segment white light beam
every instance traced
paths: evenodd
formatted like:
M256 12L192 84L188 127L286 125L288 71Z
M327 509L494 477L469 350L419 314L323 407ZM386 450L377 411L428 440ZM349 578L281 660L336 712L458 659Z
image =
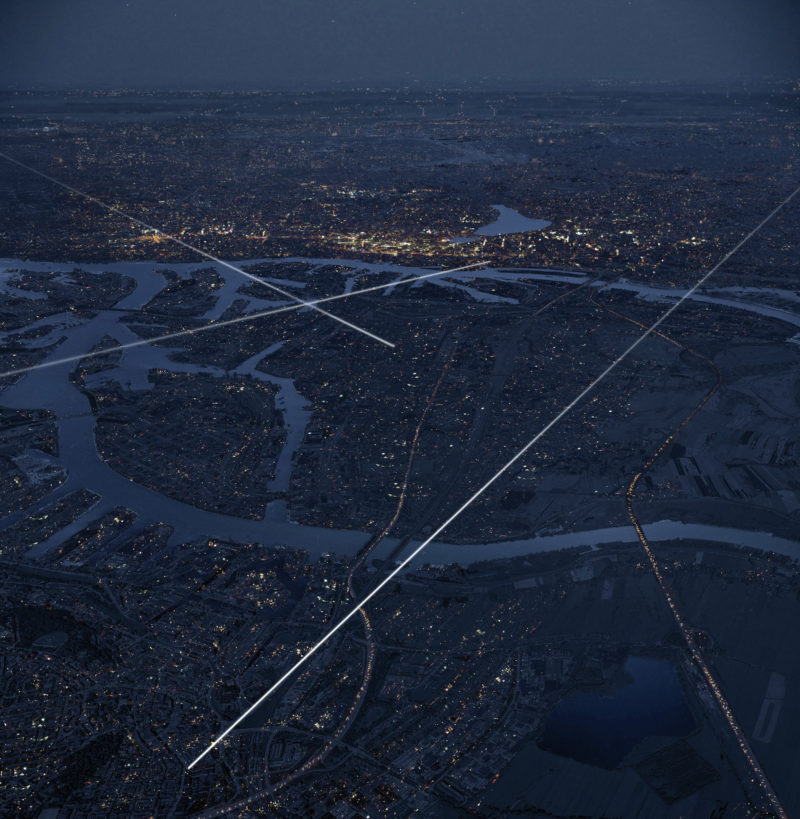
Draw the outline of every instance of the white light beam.
M798 187L731 250L704 275L669 308L567 405L425 540L395 567L382 581L357 604L262 695L203 750L186 768L190 770L231 733L240 723L263 703L274 691L305 663L363 607L437 537L537 443L544 435L566 415L654 331L715 272L800 191Z
M291 293L222 259L159 229L101 200L28 165L0 151L0 157L49 181L99 206L165 238L210 260L242 275L251 280L261 284L304 307L308 307L315 310L321 314L386 346L394 349L396 345L371 332L340 317L323 310L311 302L303 300Z
M70 363L100 356L158 342L187 336L269 316L301 309L307 305L312 306L319 304L348 298L440 276L485 265L483 261L461 267L428 273L348 292L272 309L214 322L198 327L164 334L67 357L45 361L37 364L0 373L0 379L66 363Z

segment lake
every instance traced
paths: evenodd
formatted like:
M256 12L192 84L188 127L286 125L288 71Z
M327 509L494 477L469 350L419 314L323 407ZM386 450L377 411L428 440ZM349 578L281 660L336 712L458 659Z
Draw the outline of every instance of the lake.
M674 666L668 660L631 656L625 661L624 670L633 680L609 696L583 691L574 692L558 703L549 717L537 745L544 750L588 764L609 769L617 767L639 742L650 736L684 737L695 729L695 722L685 700Z
M498 236L542 230L552 223L545 220L529 218L512 209L500 204L493 204L491 207L499 214L495 221L477 229L472 236L455 238L450 241L457 243L462 243L475 241L483 237Z

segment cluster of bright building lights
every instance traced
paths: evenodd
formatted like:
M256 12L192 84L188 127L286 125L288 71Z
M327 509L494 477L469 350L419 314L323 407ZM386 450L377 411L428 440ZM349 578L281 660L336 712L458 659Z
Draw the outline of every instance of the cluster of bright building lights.
M691 288L687 291L651 325L638 338L545 426L428 538L408 556L314 645L268 690L187 766L191 769L223 740L245 717L251 713L341 628L358 611L362 616L369 639L366 673L351 713L358 707L368 685L375 656L372 626L364 607L366 603L476 500L502 475L527 453L536 442L567 414L633 351L648 336L656 333L658 327L718 269L799 192L799 187L785 199ZM693 659L711 691L757 779L777 815L785 818L786 813L754 754L728 703L695 643L691 629L687 626L633 509L633 494L642 475L716 390L716 386L672 435L667 438L631 482L626 493L626 502L629 514L656 578ZM144 228L154 236L180 245L262 284L295 302L294 309L310 308L389 347L396 345L361 327L329 313L318 306L321 300L307 302L280 288L158 229L122 211L0 152L1 157L83 198ZM379 536L378 541L392 528L402 507L411 466L410 460L395 516ZM140 341L144 344L197 332L207 327ZM355 569L363 560L363 556L352 564L346 590L354 597L352 582ZM96 355L137 345L138 343L97 351ZM41 365L1 374L0 377L39 368ZM421 421L414 439L414 446L419 436ZM214 327L222 326L231 322L217 322ZM76 359L62 359L49 365ZM379 285L361 292L380 289ZM446 270L430 275L442 275ZM349 724L349 716L342 725ZM316 756L310 764L316 764Z

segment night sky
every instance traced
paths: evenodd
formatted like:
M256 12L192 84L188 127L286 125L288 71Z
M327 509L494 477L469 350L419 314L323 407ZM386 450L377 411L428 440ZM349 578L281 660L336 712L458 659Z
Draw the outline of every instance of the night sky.
M724 81L800 76L800 8L798 0L458 0L128 0L1 0L0 5L0 84L13 85L228 88L281 88L306 85L403 83L418 80L427 83L461 83L482 80L542 84L603 79L657 81L663 80Z

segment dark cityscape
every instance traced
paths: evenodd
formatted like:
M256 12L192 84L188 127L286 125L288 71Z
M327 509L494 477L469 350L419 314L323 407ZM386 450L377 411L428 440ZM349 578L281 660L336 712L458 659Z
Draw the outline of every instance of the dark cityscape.
M0 815L52 819L119 817L486 817L780 818L800 814L800 260L800 9L782 0L681 3L569 0L557 6L517 1L300 0L292 7L267 0L8 2L0 22Z

